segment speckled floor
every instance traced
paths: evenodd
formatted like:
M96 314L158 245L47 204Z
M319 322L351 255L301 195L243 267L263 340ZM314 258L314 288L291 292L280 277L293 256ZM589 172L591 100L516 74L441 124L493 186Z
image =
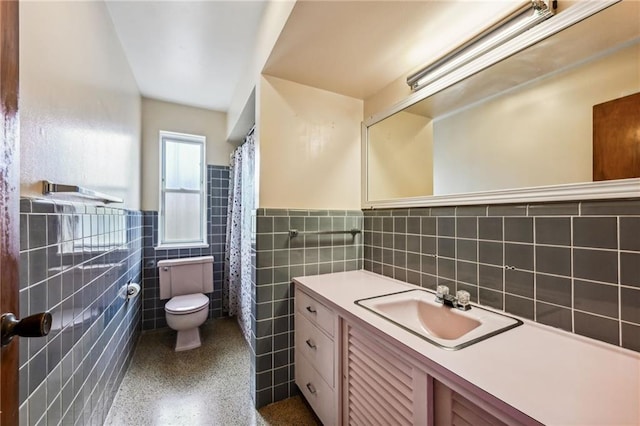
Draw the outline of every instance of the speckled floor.
M125 376L104 424L113 426L144 425L279 425L314 426L318 423L300 398L296 397L264 407L259 412L254 409L250 393L250 352L234 319L218 319L201 326L203 345L196 349L177 353L172 350L176 332L165 330L144 333L138 345L131 364Z

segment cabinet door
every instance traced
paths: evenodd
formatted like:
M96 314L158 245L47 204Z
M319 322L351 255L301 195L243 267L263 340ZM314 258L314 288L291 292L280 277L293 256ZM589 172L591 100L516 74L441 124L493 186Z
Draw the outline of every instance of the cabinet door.
M343 423L355 426L362 425L406 425L427 424L427 395L426 374L416 369L392 351L384 349L382 343L361 329L352 327L345 322L343 332L344 345L343 358Z
M640 177L640 135L638 131L638 115L640 111L640 92L628 96L593 106L593 181Z
M441 426L506 426L506 424L474 403L448 387L437 380L433 380L434 421L436 425Z

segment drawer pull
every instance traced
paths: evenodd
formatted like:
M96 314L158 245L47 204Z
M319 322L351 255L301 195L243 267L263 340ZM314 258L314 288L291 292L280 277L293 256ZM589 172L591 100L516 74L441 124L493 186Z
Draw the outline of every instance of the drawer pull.
M316 390L314 386L310 383L310 382L306 384L306 386L310 393L314 395L316 394Z
M317 350L317 346L315 345L311 339L308 339L307 338L306 343L310 348L315 350L316 348Z
M314 314L317 313L317 310L311 307L312 306L308 306L307 305L306 310L309 312Z

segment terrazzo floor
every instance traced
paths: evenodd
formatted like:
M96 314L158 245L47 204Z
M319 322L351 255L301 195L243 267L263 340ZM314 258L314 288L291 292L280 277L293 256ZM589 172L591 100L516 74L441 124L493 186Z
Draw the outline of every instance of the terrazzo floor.
M173 349L175 332L169 329L143 333L104 425L122 426L163 425L171 426L222 425L278 425L315 426L319 424L299 396L264 407L259 411L255 410L250 393L250 351L234 318L211 320L201 327L203 345L197 349L176 353Z

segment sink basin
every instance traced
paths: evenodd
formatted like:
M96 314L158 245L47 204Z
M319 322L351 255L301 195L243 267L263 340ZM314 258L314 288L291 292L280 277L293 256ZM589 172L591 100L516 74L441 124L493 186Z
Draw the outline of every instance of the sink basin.
M432 343L445 349L454 350L460 349L521 325L523 321L474 306L468 312L442 305L435 301L435 294L425 290L416 289L357 300L355 303L412 333Z
M399 323L408 325L418 329L424 329L426 333L432 336L448 340L453 340L458 339L483 324L476 319L465 315L460 311L454 310L439 304L432 303L411 295L413 297L400 300L372 303L370 307L378 313Z

